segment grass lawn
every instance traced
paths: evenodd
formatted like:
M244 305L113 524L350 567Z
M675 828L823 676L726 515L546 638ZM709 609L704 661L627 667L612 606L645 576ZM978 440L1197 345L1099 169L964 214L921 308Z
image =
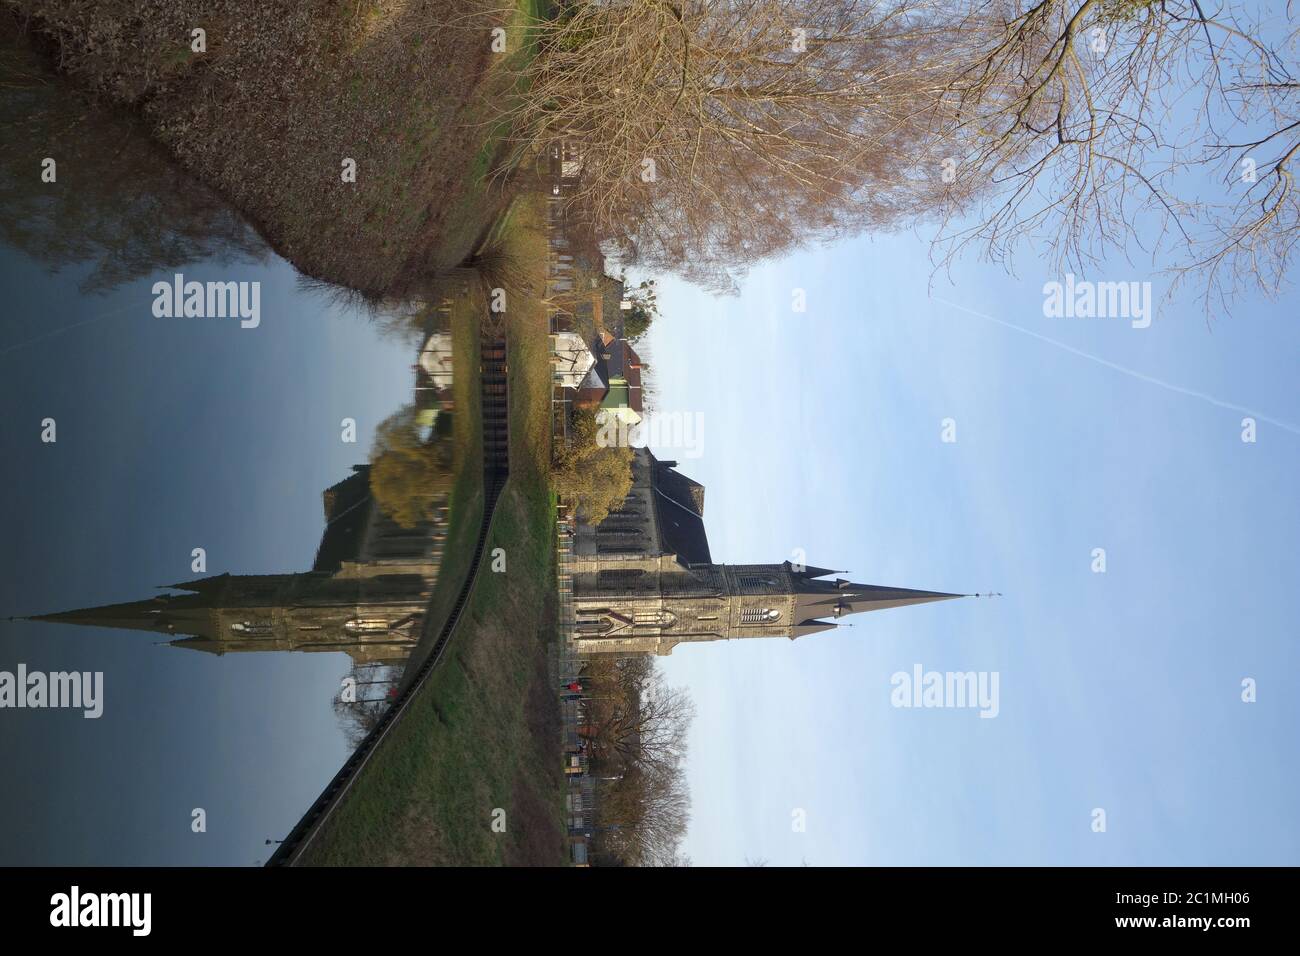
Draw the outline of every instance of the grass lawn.
M488 546L506 549L506 572L493 573L485 562L465 616L438 666L303 859L306 865L562 865L565 861L558 705L546 671L546 647L555 634L553 511L547 477L549 454L549 363L545 311L539 303L517 295L510 300L511 477L497 505ZM504 232L508 248L540 283L545 243L540 228L543 202L527 196L517 206ZM505 832L495 832L491 826L497 809L505 812Z

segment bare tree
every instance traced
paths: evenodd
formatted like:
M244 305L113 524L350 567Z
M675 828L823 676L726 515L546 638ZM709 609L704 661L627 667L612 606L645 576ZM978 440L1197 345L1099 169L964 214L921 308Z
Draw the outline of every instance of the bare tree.
M1219 4L1208 16L1201 0L1003 0L994 6L976 5L962 18L956 58L963 66L942 89L935 114L954 179L988 185L979 208L969 209L958 195L948 202L939 244L944 260L972 245L996 260L1007 261L1016 247L1031 238L1057 269L1087 268L1109 252L1143 248L1178 281L1194 278L1210 306L1249 286L1275 293L1285 278L1300 232L1292 163L1300 147L1300 84L1295 73L1295 28L1272 23L1253 5ZM1221 191L1205 195L1203 180L1217 178ZM1285 53L1261 38L1273 34Z
M944 28L948 21L922 5L886 4L869 0L736 0L732 2L620 0L572 5L542 31L541 52L529 68L528 90L517 112L521 151L537 140L567 139L581 144L581 172L574 196L577 215L617 245L624 261L676 271L721 289L732 283L728 268L745 266L811 238L893 224L931 209L952 188L909 168L932 132L927 117L916 102L947 74Z
M627 768L635 766L647 771L666 770L676 765L685 756L687 732L694 715L694 704L683 688L669 687L650 656L643 655L619 662L616 687L612 688L611 705L594 720L593 744L598 755L614 759Z
M679 848L689 821L690 797L683 766L687 732L694 713L692 702L682 689L668 687L652 658L645 655L611 662L593 662L583 676L593 698L588 702L589 742L602 782L598 803L601 852L629 865L683 866Z
M598 805L601 850L628 864L647 866L670 866L680 859L679 846L685 834L689 820L690 796L682 767L678 764L670 768L649 770L635 767L613 784L602 791Z
M566 139L581 147L581 169L569 201L630 260L725 289L747 265L798 245L855 231L892 229L935 220L939 263L970 247L1004 264L1028 241L1056 267L1084 269L1109 252L1141 249L1180 279L1195 276L1209 300L1252 286L1275 292L1286 275L1300 231L1293 165L1300 143L1295 27L1251 2L1226 0L1208 11L1200 0L615 0L573 4L543 30L541 53L529 69L530 94L517 111L519 138ZM1207 172L1218 177L1213 191L1204 187Z
M353 661L349 673L341 684L339 693L335 695L332 706L341 728L351 747L355 749L374 728L390 707L405 667L405 660L366 662Z

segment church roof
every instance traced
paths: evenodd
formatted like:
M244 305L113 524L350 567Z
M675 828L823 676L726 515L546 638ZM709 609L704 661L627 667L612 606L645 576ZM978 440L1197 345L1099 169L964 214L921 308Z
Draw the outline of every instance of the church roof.
M660 461L651 456L656 469L656 485L673 500L702 518L704 508L704 486L675 470L675 462Z
M372 504L369 483L369 465L357 465L350 476L322 492L327 524L312 567L312 571L333 572L339 570L343 561L355 559L360 550Z
M653 469L652 486L662 548L664 552L676 554L680 560L688 564L706 564L712 562L702 516L704 501L704 486L676 472L672 462L662 462L647 452Z
M325 521L329 523L356 504L359 500L369 496L369 465L354 465L352 474L324 490L322 494Z

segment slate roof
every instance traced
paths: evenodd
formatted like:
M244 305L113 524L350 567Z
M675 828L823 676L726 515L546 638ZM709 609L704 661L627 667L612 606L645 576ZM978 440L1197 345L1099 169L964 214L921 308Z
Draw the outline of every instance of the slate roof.
M354 560L360 550L373 502L370 494L368 465L357 465L350 476L323 491L324 512L327 524L312 569L316 571L333 572L339 570L343 561Z
M578 385L580 390L590 389L594 391L598 390L603 393L607 386L593 363L582 382Z
M647 452L653 467L652 486L660 536L660 545L663 552L676 554L681 561L687 564L707 564L712 562L702 516L704 500L704 487L676 471L673 462L662 462Z

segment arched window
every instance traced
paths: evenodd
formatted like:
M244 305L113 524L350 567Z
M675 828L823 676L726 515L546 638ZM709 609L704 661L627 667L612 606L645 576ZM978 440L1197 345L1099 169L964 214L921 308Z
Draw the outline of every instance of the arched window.
M781 615L780 610L765 608L746 608L741 611L740 624L766 624L773 623L779 620Z

